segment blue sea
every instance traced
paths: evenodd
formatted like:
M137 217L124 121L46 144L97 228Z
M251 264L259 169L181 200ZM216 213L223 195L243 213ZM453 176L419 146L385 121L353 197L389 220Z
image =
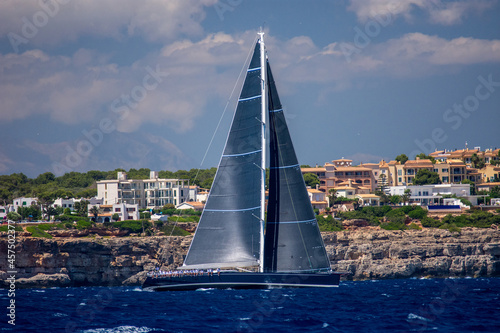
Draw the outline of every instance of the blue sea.
M316 289L230 290L206 290L170 292L144 292L138 287L89 287L16 290L16 326L8 325L6 304L10 300L5 290L0 290L3 313L1 332L182 332L411 332L500 332L500 278L463 279L415 279L342 282L338 288Z

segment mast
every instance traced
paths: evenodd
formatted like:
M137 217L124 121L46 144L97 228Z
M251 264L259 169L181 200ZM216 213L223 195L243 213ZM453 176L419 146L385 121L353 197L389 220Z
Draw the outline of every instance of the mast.
M265 199L266 159L266 148L265 129L266 125L267 103L267 83L266 74L267 70L265 53L264 32L260 31L258 34L260 35L260 57L261 89L261 108L262 116L261 120L262 124L261 129L262 133L261 137L262 143L261 166L262 171L261 184L261 203L260 226L260 248L259 269L260 273L264 271L264 233L265 211Z

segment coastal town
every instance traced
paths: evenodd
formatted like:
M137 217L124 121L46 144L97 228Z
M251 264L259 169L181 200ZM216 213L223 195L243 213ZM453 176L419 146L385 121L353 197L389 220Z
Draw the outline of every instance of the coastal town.
M498 197L500 182L500 148L482 150L477 147L473 149L445 150L436 151L427 155L420 155L411 160L403 153L393 160L376 163L360 163L354 166L351 159L341 158L327 162L322 166L302 166L301 170L308 187L308 193L313 207L319 213L331 213L354 210L359 207L389 205L397 206L406 205L417 205L431 210L435 208L447 212L461 212L474 206L500 206L500 201ZM53 196L47 200L27 196L14 198L11 202L7 202L8 196L4 196L3 203L0 207L0 219L6 221L9 217L13 220L32 221L37 218L32 214L23 216L24 209L29 207L40 211L39 218L45 220L53 220L65 211L75 215L78 209L85 211L88 217L97 222L106 222L130 220L138 220L144 217L154 220L160 219L162 208L168 205L179 210L203 211L209 190L193 184L189 179L170 179L160 178L158 171L150 171L148 179L130 179L125 171L117 171L115 179L98 180L89 187L96 189L96 196L78 198L69 193L62 197ZM55 176L51 175L48 179L53 180Z

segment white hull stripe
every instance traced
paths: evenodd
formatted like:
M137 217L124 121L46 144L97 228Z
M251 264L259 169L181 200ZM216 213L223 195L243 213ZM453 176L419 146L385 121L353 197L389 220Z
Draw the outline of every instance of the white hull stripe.
M173 284L154 286L149 286L144 288L144 290L154 290L160 288L177 288L181 287L182 288L187 287L206 288L210 288L210 286L218 285L239 286L241 285L254 286L283 287L321 287L325 288L334 287L338 287L338 285L333 285L311 284L304 284L282 283L259 283L237 282L214 282L212 283L201 283L179 284Z

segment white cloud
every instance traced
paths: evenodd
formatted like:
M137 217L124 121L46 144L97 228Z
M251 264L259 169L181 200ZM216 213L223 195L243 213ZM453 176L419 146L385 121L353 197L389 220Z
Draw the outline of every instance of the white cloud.
M240 35L212 34L197 42L187 40L166 45L160 52L149 55L129 66L119 66L108 62L105 56L94 51L83 49L79 50L69 57L49 55L39 50L33 50L20 54L0 55L0 111L3 121L12 121L38 115L44 115L59 123L70 124L82 123L97 126L102 118L111 118L120 132L134 132L146 124L160 124L179 133L189 131L197 120L206 110L208 102L214 99L227 100L255 36L252 31ZM282 82L279 89L284 95L293 93L300 83L309 82L335 84L334 90L349 88L353 79L378 75L411 76L432 75L437 72L447 70L447 65L466 65L490 62L500 62L500 40L482 40L462 37L450 40L418 33L412 33L380 44L371 44L354 55L348 62L338 43L333 43L321 49L316 46L309 37L301 36L282 41L271 36L267 37L271 62L276 79ZM144 89L144 80L150 73L147 68L165 73L154 89Z
M455 1L433 0L409 0L405 1L395 0L351 0L348 10L355 12L360 21L365 22L378 15L394 17L402 16L408 21L414 20L414 13L417 8L428 14L431 22L444 25L452 25L461 23L463 18L472 13L480 13L496 4L496 0L461 0Z
M27 118L33 115L47 115L54 121L67 124L85 123L90 124L99 124L100 120L107 117L111 118L119 131L131 133L147 123L161 124L174 131L183 132L192 128L194 121L204 112L207 101L216 96L227 97L248 52L248 47L254 37L249 33L234 37L221 33L208 36L199 42L176 42L167 46L159 53L152 53L128 66L119 66L108 62L105 56L94 51L83 49L68 57L60 56L51 56L39 50L33 50L18 54L0 55L0 110L4 121ZM156 71L160 73L158 80L153 78L151 73Z
M0 4L0 37L12 34L25 38L35 46L58 43L75 40L79 37L86 35L103 37L120 38L126 35L138 35L147 40L164 42L180 36L202 36L203 30L200 24L205 17L205 7L213 5L217 0L152 0L146 1L124 0L90 0L86 1L52 0L28 0L24 1L10 0L2 0Z
M383 60L387 69L391 69L396 73L406 68L405 72L410 75L425 74L427 70L435 70L444 65L467 65L492 62L500 62L500 40L484 40L462 37L450 40L448 40L435 36L430 36L419 33L412 33L402 36L401 38L390 40L375 47L373 56L382 61Z
M452 65L471 65L481 63L500 62L500 40L485 40L462 37L450 40L420 33L411 33L379 44L371 43L364 48L360 48L353 44L332 43L321 50L310 49L310 53L306 56L296 56L286 62L286 68L281 68L286 77L284 81L299 82L326 82L335 83L339 88L351 86L345 83L355 78L382 75L417 77L424 75L433 75L439 72L448 71ZM351 53L345 51L346 47L357 50Z

